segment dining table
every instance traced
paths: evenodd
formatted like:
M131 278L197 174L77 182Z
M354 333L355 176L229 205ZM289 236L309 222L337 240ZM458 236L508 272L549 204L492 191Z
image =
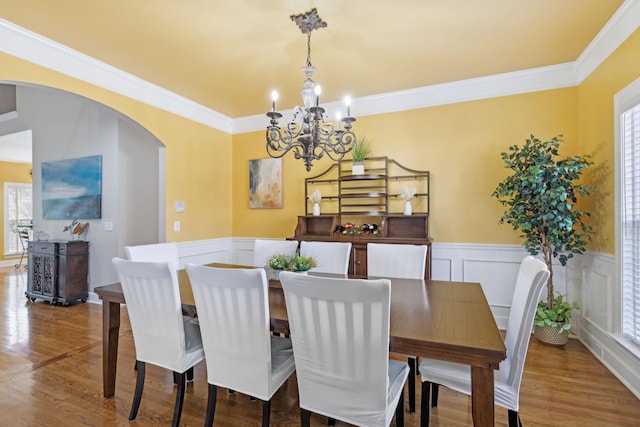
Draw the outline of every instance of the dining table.
M388 278L391 282L389 351L465 364L471 367L472 408L474 426L494 426L494 370L498 369L500 362L506 358L506 349L480 283L413 279ZM105 399L114 396L115 390L120 319L120 305L126 303L120 282L94 288L95 293L102 299L103 311L103 392ZM271 278L269 282L269 305L272 331L283 332L289 330L284 293L278 281ZM198 316L188 276L185 270L179 270L178 276L183 315ZM247 266L217 263L212 263L207 266L227 268L256 268Z

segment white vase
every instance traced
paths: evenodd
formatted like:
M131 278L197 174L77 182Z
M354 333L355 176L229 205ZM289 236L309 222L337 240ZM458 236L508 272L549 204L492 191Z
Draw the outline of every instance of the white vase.
M313 215L315 216L319 216L320 214L320 208L319 203L314 203L313 208Z
M410 201L406 201L404 207L404 215L412 215L412 206Z
M363 175L364 173L364 163L362 162L353 162L352 167L352 175Z

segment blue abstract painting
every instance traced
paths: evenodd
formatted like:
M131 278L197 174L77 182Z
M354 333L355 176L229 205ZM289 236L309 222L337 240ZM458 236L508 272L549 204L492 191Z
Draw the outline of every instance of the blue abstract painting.
M43 219L101 219L101 209L102 155L87 157L42 163L42 191Z

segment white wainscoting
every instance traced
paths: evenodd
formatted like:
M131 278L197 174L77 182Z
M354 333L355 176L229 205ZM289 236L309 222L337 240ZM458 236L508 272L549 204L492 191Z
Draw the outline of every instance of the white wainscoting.
M640 358L617 341L615 333L618 327L619 303L615 285L615 257L606 254L588 253L570 260L566 268L558 264L554 266L554 284L556 291L565 294L570 301L580 301L582 308L574 314L573 323L578 337L602 363L640 399ZM515 245L498 245L434 243L432 249L432 277L436 280L480 282L499 328L506 328L516 275L520 261L527 254L522 247ZM179 243L180 265L188 263L203 264L215 262L252 265L254 238L223 238Z

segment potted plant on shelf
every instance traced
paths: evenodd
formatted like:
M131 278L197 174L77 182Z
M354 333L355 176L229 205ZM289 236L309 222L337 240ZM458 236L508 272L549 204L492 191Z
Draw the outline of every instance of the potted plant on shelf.
M578 302L568 303L563 295L556 295L554 291L552 261L557 258L563 267L574 254L582 254L593 233L592 227L583 221L590 214L577 208L578 197L587 196L592 187L578 182L582 172L592 164L588 155L559 158L558 149L563 140L561 134L548 141L542 141L531 135L522 148L516 145L509 146L509 152L500 153L506 167L514 172L500 183L492 194L506 209L499 222L509 224L521 232L524 247L533 256L541 252L550 274L547 284L546 298L539 303L534 322L536 338L548 344L563 345L571 332L571 310L579 308Z
M267 267L274 271L275 280L279 280L279 271L289 271L305 273L312 268L317 267L317 260L312 256L308 255L294 254L290 255L279 253L273 255L267 260L266 267Z
M364 175L364 161L370 153L370 141L363 137L358 139L357 139L351 151L352 157L352 175Z

